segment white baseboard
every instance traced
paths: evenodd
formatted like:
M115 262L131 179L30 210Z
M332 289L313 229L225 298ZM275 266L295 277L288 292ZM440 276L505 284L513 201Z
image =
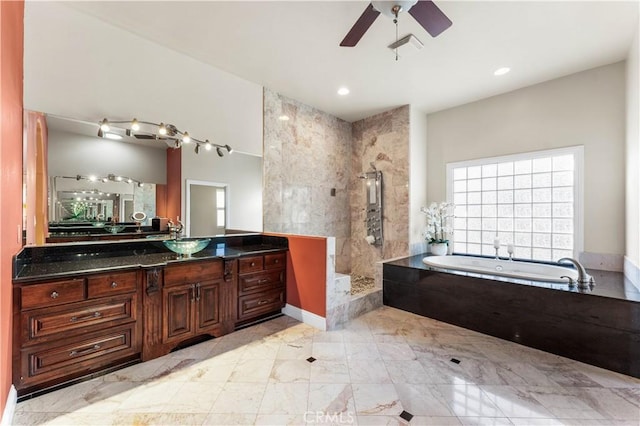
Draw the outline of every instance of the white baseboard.
M17 403L17 392L15 387L11 384L7 398L6 404L4 409L0 423L0 426L10 426L13 422L13 418L15 411Z
M632 260L625 256L624 261L624 274L627 279L640 291L640 267L633 262Z
M306 311L302 309L289 304L286 304L284 308L282 309L282 313L306 324L310 325L323 331L327 330L326 329L326 319L316 314Z

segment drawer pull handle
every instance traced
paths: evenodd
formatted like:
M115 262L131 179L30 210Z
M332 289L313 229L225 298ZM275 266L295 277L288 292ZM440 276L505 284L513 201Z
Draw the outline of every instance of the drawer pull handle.
M71 323L72 322L75 322L93 319L98 318L100 318L102 314L99 312L93 312L95 313L91 314L81 317L74 316L70 318Z
M250 265L252 267L256 266L255 265L255 262L251 262Z
M57 291L53 291L50 296L53 299L55 299L59 297L59 293Z
M269 303L269 300L260 300L258 303L258 305L263 305Z
M195 288L196 286L197 285L193 284L191 286L191 302L194 302L196 298L196 292Z
M118 283L114 281L115 282L112 282L110 286L112 287L110 288L116 288L118 285Z
M200 283L196 283L196 288L197 292L196 297L196 301L199 301L201 296L201 287Z
M258 284L264 284L269 282L271 280L267 279L259 279L258 282Z
M75 356L87 354L97 350L101 348L100 344L96 344L91 347L83 350L79 350L79 351L74 350L69 353L69 356Z

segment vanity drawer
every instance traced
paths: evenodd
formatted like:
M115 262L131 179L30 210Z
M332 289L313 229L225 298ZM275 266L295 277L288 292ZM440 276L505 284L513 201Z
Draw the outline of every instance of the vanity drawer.
M275 254L268 254L264 256L264 269L281 269L285 267L286 263L286 253L277 253Z
M135 330L134 325L116 330L111 330L100 335L82 339L56 347L47 346L45 347L26 349L22 351L22 360L23 366L22 371L28 372L28 376L19 378L25 384L52 379L82 371L91 371L102 368L119 359L135 354L136 350L133 346Z
M239 258L239 273L246 273L255 272L263 270L263 256L253 256L251 257Z
M22 286L21 291L21 305L23 309L28 309L33 308L50 306L73 302L81 301L85 299L85 294L84 279L71 279L39 284Z
M284 306L285 302L284 296L285 292L284 287L280 289L247 296L242 296L238 298L238 320L241 321L280 310Z
M274 270L272 271L266 271L252 274L240 275L239 278L239 293L242 295L259 291L263 291L284 285L284 270Z
M24 344L34 341L50 340L56 338L63 338L79 330L84 332L101 327L108 323L112 325L134 321L136 317L136 294L129 297L123 297L106 301L98 304L94 301L74 304L72 308L68 308L68 305L53 308L25 311L22 315L23 332L22 340Z
M218 279L223 277L224 269L223 261L218 260L214 261L189 261L179 265L169 265L164 270L164 286L178 285L188 283L193 283L208 280Z
M91 276L87 278L88 288L87 287L88 298L94 298L132 292L136 292L137 276L135 271L130 272L116 273L112 274Z

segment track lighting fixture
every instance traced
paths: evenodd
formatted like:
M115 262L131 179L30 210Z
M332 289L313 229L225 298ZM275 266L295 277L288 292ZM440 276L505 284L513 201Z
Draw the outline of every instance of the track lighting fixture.
M87 180L91 182L107 183L108 182L121 182L131 184L135 183L139 187L143 187L143 182L133 179L129 177L121 176L113 174L108 174L105 176L98 177L94 175L78 175L72 176L54 176L57 178L74 179L78 181L83 180Z
M152 122L140 121L136 118L130 121L109 121L106 117L99 122L98 137L105 137L116 136L121 137L124 135L138 139L155 140L164 142L171 147L175 149L181 148L183 144L195 143L195 153L199 154L201 149L201 145L204 145L205 150L210 151L214 146L220 158L224 156L223 149L229 154L233 152L232 147L227 144L223 145L212 143L207 139L203 141L192 137L188 131L181 131L174 125L162 122L158 124Z

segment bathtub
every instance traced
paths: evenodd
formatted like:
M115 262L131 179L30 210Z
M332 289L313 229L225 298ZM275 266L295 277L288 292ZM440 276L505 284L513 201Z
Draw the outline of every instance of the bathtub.
M449 255L445 256L431 256L423 258L423 263L432 267L457 271L470 272L489 275L536 281L547 282L562 283L569 284L568 277L575 281L578 276L577 270L571 267L558 266L554 265L522 261L498 260L490 258L456 255Z

